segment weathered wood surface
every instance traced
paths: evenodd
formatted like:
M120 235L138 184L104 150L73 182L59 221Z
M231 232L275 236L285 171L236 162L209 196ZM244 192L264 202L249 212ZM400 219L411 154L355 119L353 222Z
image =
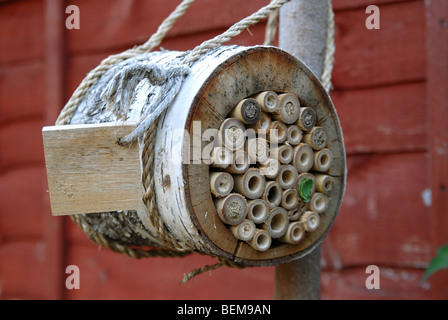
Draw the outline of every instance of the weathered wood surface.
M141 170L140 153L137 144L127 147L120 146L116 140L135 130L137 124L116 123L58 126L44 127L42 131L48 180L52 211L53 216L114 211L135 210L142 208L143 187L141 181Z

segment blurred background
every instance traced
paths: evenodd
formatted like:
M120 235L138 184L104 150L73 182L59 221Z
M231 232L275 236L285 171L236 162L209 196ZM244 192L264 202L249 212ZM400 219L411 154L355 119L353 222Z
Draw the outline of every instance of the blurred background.
M348 160L348 180L344 202L333 227L322 245L322 299L448 299L448 271L441 271L422 283L421 278L437 248L448 241L447 198L446 194L448 141L447 137L447 8L445 0L334 0L336 44L332 97L343 128ZM219 269L196 277L186 284L180 284L184 274L194 268L214 263L214 259L199 254L182 258L153 258L137 260L97 247L68 217L51 217L41 131L44 125L53 125L60 111L86 74L108 56L144 42L177 5L180 0L1 0L0 5L0 299L272 299L274 290L274 268ZM187 50L224 31L232 24L269 2L265 0L197 0L169 33L162 45L164 49ZM231 43L245 46L263 43L266 23L262 22L239 35ZM65 286L67 265L77 265L80 270L80 290L68 290ZM376 4L380 10L380 30L368 30L365 25L367 17L366 6ZM373 264L380 268L380 290L366 289L366 267ZM80 29L66 29L66 7L73 4L80 8Z

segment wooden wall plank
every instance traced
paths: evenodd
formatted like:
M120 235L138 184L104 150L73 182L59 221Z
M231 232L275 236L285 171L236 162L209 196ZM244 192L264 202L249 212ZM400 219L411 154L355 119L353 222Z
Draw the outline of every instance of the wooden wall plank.
M385 5L398 2L411 1L409 0L334 0L332 1L333 5L333 8L335 11L348 10L348 9L365 8L370 5L377 5L381 9L382 6Z
M44 83L45 71L43 63L39 61L14 65L8 65L0 67L0 125L31 118L42 118L44 111L44 103L45 98L42 84Z
M46 287L45 278L41 276L45 271L45 243L39 239L24 241L16 241L9 243L0 243L0 299L45 299L41 291Z
M44 9L43 0L29 0L27 1L13 1L2 4L0 10L0 65L5 63L33 59L44 57L44 13Z
M3 240L8 239L34 237L42 237L43 233L43 228L42 215L47 213L43 209L42 198L48 197L47 188L43 182L45 179L45 171L43 166L36 166L3 172L0 176L0 201L1 205L0 224L0 236Z
M362 153L372 153L414 151L425 150L427 146L427 113L425 99L425 82L412 83L356 90L338 90L331 93L332 98L341 122L347 154Z
M448 243L448 217L447 212L448 202L448 93L447 89L448 73L448 1L426 1L427 29L427 103L429 118L429 127L428 140L430 147L429 170L430 188L432 195L431 204L429 209L431 216L432 251L434 255L438 247ZM433 298L442 299L448 299L448 273L445 271L434 275L431 283L437 288Z
M340 89L369 87L413 81L419 81L425 78L425 18L423 14L424 8L423 1L406 1L383 6L380 11L381 29L377 30L368 30L365 26L365 21L368 15L365 14L365 8L338 12L335 16L335 39L336 43L335 62L332 81L335 88Z
M380 275L380 289L366 289L365 282L369 274L365 273L367 265L362 267L353 268L337 271L323 271L322 276L322 299L329 300L335 299L340 300L352 299L373 300L409 300L430 299L431 290L429 286L425 284L420 287L420 280L424 270L409 268L392 268L379 265Z
M214 271L197 276L184 285L179 283L185 274L195 268L216 263L216 260L204 255L193 255L182 258L166 258L130 259L123 255L117 254L105 249L99 251L95 248L73 245L70 248L67 263L77 265L80 269L81 281L79 290L72 290L66 293L68 299L205 299L272 299L274 275L272 267L236 269L224 267Z
M160 24L180 2L176 0L155 0L151 1L143 0L117 0L113 1L103 0L92 1L86 0L79 0L72 3L79 6L81 14L81 29L68 32L68 51L72 53L79 52L105 50L106 48L131 47L147 40L157 29ZM227 27L257 10L270 1L265 0L231 1L197 0L184 16L179 19L173 29L169 32L168 37L190 34Z
M428 187L426 154L422 152L414 153L382 154L348 156L348 165L347 189L341 210L330 233L335 253L339 257L341 266L363 265L373 263L394 266L403 266L420 268L426 266L431 253L430 238L430 220L421 196L422 192Z
M42 139L39 135L43 125L43 121L40 119L27 121L15 122L10 125L4 125L0 127L0 172L4 172L12 168L16 168L31 165L44 165L44 158Z

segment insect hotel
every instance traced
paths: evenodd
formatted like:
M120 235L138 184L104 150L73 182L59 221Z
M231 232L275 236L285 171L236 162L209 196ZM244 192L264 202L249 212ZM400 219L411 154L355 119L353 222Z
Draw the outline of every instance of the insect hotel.
M267 266L278 265L302 257L319 245L333 223L340 207L345 188L346 164L341 128L333 105L326 91L311 71L301 62L286 52L271 46L240 47L228 46L212 50L192 65L171 105L159 117L156 125L147 130L133 144L122 146L117 141L134 131L148 105L148 98L166 95L146 81L136 82L125 88L134 78L116 75L128 69L134 77L150 63L162 65L183 57L186 53L169 51L154 52L121 62L106 72L89 90L65 124L43 129L49 187L53 215L69 215L95 242L109 243L114 250L128 253L139 248L161 248L163 252L182 255L194 252L210 255L241 266ZM105 95L111 83L124 90L113 98L130 102L126 113L112 112Z

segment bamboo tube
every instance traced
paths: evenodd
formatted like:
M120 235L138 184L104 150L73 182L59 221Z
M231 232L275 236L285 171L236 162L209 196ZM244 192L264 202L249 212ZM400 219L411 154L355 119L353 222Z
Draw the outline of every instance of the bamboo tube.
M299 195L304 201L305 202L309 203L310 200L316 189L316 181L314 175L313 175L309 173L301 173L303 174L299 174L298 181L297 180L296 190L298 191ZM304 191L300 189L305 179L309 179L312 181L312 185L310 191L309 189L309 194L305 195L307 196L305 199Z
M262 174L260 169L254 168L250 168L247 172L241 175L234 175L234 191L239 193L250 199L256 199L261 197L264 192L266 185L266 179Z
M295 123L298 119L300 114L300 103L296 95L289 93L279 94L279 106L278 110L273 113L273 118L277 120L282 121L287 124Z
M282 189L290 189L296 186L298 179L298 173L295 167L291 165L287 164L289 165L282 165L280 168L278 176L274 180L280 185Z
M272 113L278 110L279 104L279 100L278 96L275 92L271 91L267 91L259 93L255 97L255 99L259 104L264 112Z
M256 138L254 139L248 139L247 142L247 153L251 164L252 163L263 163L267 161L269 154L269 148L268 144L266 140L262 138Z
M275 143L280 144L285 142L287 137L287 129L286 124L280 121L272 121L271 124L270 130L269 130L267 135L268 139L271 143Z
M304 228L300 222L293 222L288 225L288 228L285 234L279 240L283 242L295 245L299 243L305 236L305 230Z
M299 220L302 224L304 228L307 232L312 232L316 230L320 225L320 217L317 212L310 211L306 211L306 212L302 214Z
M316 185L316 190L326 195L330 194L334 186L334 178L328 175L318 174L315 175Z
M244 219L240 224L230 226L229 228L234 236L238 239L244 241L248 241L252 239L255 233L256 227L253 221L252 221L248 219Z
M254 124L259 120L261 112L261 108L257 101L251 98L247 98L240 101L232 110L229 114L230 117L236 118L246 124Z
M217 199L214 200L216 209L217 209L218 215L223 222L230 225L237 225L243 221L246 217L247 213L247 204L245 198L239 194L233 193L226 197Z
M264 200L260 199L254 199L256 200L252 200L248 201L247 206L247 215L248 219L252 220L255 224L260 224L264 222L267 218L269 214L269 209L267 204Z
M270 248L272 241L272 239L268 232L264 230L260 229L256 229L253 237L248 243L251 247L260 252L268 250Z
M234 185L233 176L226 172L211 172L210 175L210 186L212 194L216 197L220 198L225 197L230 194L233 188Z
M296 189L288 189L283 191L281 205L284 208L288 210L292 210L298 206L299 202L299 197L298 193Z
M245 140L245 133L246 129L243 123L239 120L235 118L228 118L223 121L220 127L218 138L218 142L221 146L225 146L231 150L235 150L240 149L244 146Z
M287 128L287 142L292 145L297 145L301 142L303 134L301 129L296 125L289 125Z
M324 213L328 207L328 199L323 193L317 192L311 197L310 204L310 210L314 211L318 213Z
M331 166L333 157L331 152L329 149L325 148L321 150L314 153L314 161L312 169L316 171L323 172L325 172L329 170Z
M266 178L273 179L278 175L280 167L280 164L278 160L272 158L268 158L266 162L260 164L259 167L262 173L263 174L264 174Z
M316 120L316 115L315 111L311 108L307 107L303 107L301 108L300 109L300 114L298 119L296 123L303 131L309 131L315 126Z
M233 153L233 157L231 162L227 168L226 167L226 171L232 174L244 174L250 167L250 162L247 153L243 150L237 150Z
M211 166L224 169L227 168L232 161L232 152L228 149L224 147L215 147L212 149L211 156Z
M299 173L307 172L312 168L314 161L314 153L312 149L308 144L304 143L301 143L295 147L294 150L293 164Z
M319 126L320 127L314 127L311 131L304 134L303 137L303 141L308 144L315 150L320 150L326 147L328 138L326 131L324 128Z
M299 195L299 201L297 206L295 209L291 210L288 213L290 222L291 221L297 221L304 212L308 211L309 207L309 202L306 202L302 199L301 199Z
M273 181L268 181L270 182L267 182L265 190L263 194L263 199L266 203L270 209L277 207L280 205L282 198L282 194L283 192L281 187L277 182Z
M274 239L282 237L286 232L288 227L289 221L288 214L287 210L281 207L276 207L270 211L269 215L266 221L262 225L263 229L269 232L270 236Z
M262 112L261 112L259 120L255 123L248 126L253 129L254 129L255 132L261 135L267 135L268 132L271 126L271 122L272 122L271 118L268 113Z
M280 163L285 164L289 164L293 159L294 155L294 151L292 146L288 144L284 144L284 145L277 146L276 148L271 148L271 153L270 157L273 158L278 159Z

